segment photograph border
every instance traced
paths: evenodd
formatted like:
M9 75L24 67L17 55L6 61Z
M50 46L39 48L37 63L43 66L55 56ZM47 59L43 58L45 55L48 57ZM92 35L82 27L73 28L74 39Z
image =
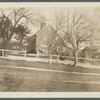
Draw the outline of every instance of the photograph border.
M100 93L96 92L69 92L65 93L61 92L55 93L57 92L51 92L53 93L49 92L48 93L46 92L35 92L37 93L29 92L14 92L16 93L12 92L8 93L9 92L0 92L0 98L85 98L83 97L88 98L99 98L100 97ZM99 8L100 6L100 1L99 3L97 2L90 2L92 3L88 2L83 2L85 3L78 2L76 4L76 2L75 0L73 4L75 5L78 3L78 6L81 6L79 4L83 5L84 4L88 7L88 4L91 4L91 7L93 7L97 5ZM23 4L25 3L27 6L28 2L27 4L28 0L26 3L26 1L24 2L20 2L20 5L18 1L16 4L18 5L15 7L25 6ZM6 8L6 5L9 5L5 3L3 3L1 2L1 7L4 7L5 6ZM59 3L58 5L57 3L57 0L56 3L57 4L56 6L59 7L63 2L59 2ZM47 2L45 3L49 3L49 7L51 3L52 4L53 4L52 6L56 7L55 6L55 5L52 3L54 2ZM14 5L13 6L12 3L13 5L15 3L12 2L13 3L10 2L8 2L9 4L11 3L11 5L14 7ZM67 4L72 4L71 2L73 1L70 2L70 3ZM65 2L64 5L66 6ZM31 4L34 2L31 3L28 4ZM3 4L5 5L3 6L2 4ZM70 7L73 5L69 6ZM36 3L35 1L34 4L35 3ZM37 4L39 4L38 2Z

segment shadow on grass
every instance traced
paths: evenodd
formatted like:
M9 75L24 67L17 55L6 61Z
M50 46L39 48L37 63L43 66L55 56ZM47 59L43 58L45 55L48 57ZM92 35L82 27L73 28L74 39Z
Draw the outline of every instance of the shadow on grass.
M75 67L71 65L67 64L69 65L59 64L58 63L52 64L50 67L49 63L40 62L36 62L32 61L34 62L30 61L18 60L11 60L0 58L0 64L1 64L0 68L2 65L7 66L11 66L26 67L38 68L45 69L59 70L62 71L75 72L90 73L100 73L100 69L94 68L86 68L79 66Z
M1 82L1 83L4 88L3 92L4 91L5 92L16 91L20 86L23 82L23 80L18 78L14 78L13 75L9 74L9 72L6 72L3 76L3 78Z

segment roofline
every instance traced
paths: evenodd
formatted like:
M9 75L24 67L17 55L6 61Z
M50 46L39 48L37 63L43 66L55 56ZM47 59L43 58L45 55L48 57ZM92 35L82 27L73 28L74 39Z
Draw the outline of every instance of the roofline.
M47 25L46 27L36 32L36 33L29 37L30 38L35 35L36 35L40 34L38 33L41 32L49 26L50 26L55 30L51 25Z

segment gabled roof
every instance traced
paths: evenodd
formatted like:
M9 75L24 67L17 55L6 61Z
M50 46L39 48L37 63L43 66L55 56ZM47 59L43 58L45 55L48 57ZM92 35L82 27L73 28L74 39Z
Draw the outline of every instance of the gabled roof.
M51 30L51 28L54 32L55 31L53 27L50 25L47 26L34 34L38 35L45 30Z
M28 38L28 40L32 38L33 38L38 35L42 32L47 29L51 29L50 28L54 30L55 31L53 27L50 25L49 25L44 28L38 31L34 34Z

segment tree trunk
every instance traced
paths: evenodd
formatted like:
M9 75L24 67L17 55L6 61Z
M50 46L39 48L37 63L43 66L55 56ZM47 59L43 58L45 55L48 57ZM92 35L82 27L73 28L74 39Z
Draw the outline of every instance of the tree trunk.
M6 49L7 47L7 43L5 39L5 37L3 38L2 49Z
M78 50L76 50L75 53L75 59L74 66L77 67L78 61Z
M6 49L9 49L10 48L10 44L9 46L10 42L11 41L7 40L5 46Z
M22 47L22 38L19 43L19 51L21 51Z

